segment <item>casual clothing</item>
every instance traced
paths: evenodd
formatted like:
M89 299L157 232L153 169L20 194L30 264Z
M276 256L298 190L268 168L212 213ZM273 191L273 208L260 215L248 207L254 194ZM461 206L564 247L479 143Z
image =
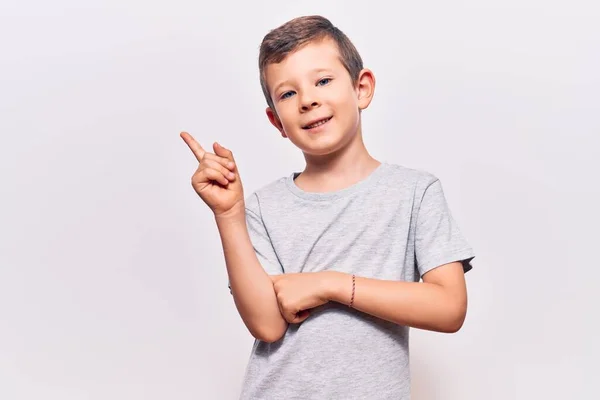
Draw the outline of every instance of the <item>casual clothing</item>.
M334 270L369 278L416 282L428 271L438 266L455 261L462 262L464 273L471 269L474 252L461 232L448 207L440 180L430 173L384 162L365 179L345 189L323 193L305 192L294 183L297 172L279 179L251 194L246 201L248 231L259 261L269 275ZM336 302L330 302L312 310L310 316L301 324L290 324L283 338L272 344L255 340L243 384L241 399L261 400L328 399L410 399L409 328L379 319ZM356 297L360 296L360 286L356 287Z

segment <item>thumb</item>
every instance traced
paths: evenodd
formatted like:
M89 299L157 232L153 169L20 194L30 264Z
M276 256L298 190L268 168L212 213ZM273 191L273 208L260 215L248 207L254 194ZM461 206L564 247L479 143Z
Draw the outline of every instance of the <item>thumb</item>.
M216 142L212 145L216 155L226 158L234 162L234 158L232 152L226 148L220 145L220 144Z

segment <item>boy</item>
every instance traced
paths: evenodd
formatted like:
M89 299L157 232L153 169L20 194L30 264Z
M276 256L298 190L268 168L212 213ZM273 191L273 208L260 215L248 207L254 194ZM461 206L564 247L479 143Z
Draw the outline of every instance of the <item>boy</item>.
M312 16L297 18L268 33L261 44L259 59L260 78L267 105L266 113L274 128L303 152L306 164L304 171L281 178L245 198L232 153L215 142L213 154L205 151L187 132L181 135L201 163L191 180L195 190L214 213L222 241L231 291L236 307L255 341L244 381L241 399L410 399L409 327L451 333L461 329L468 306L464 273L472 268L474 253L460 231L447 206L440 181L430 173L375 160L366 149L362 140L361 111L367 108L374 94L375 80L349 39L325 18Z

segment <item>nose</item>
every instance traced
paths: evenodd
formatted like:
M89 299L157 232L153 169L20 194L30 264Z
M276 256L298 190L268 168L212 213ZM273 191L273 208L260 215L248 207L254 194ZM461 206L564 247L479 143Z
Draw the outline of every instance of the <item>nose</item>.
M303 91L300 103L300 107L302 112L308 111L319 106L320 104L319 100L318 100L314 94L310 91L304 90L306 91Z

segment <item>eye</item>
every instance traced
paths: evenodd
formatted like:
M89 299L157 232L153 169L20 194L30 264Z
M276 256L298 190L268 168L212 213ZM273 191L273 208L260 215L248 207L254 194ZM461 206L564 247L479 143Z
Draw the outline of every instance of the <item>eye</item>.
M320 80L319 80L317 84L318 85L325 85L329 83L332 79L330 78L324 78Z
M294 92L293 91L289 91L284 93L280 96L280 99L285 99L291 96Z

